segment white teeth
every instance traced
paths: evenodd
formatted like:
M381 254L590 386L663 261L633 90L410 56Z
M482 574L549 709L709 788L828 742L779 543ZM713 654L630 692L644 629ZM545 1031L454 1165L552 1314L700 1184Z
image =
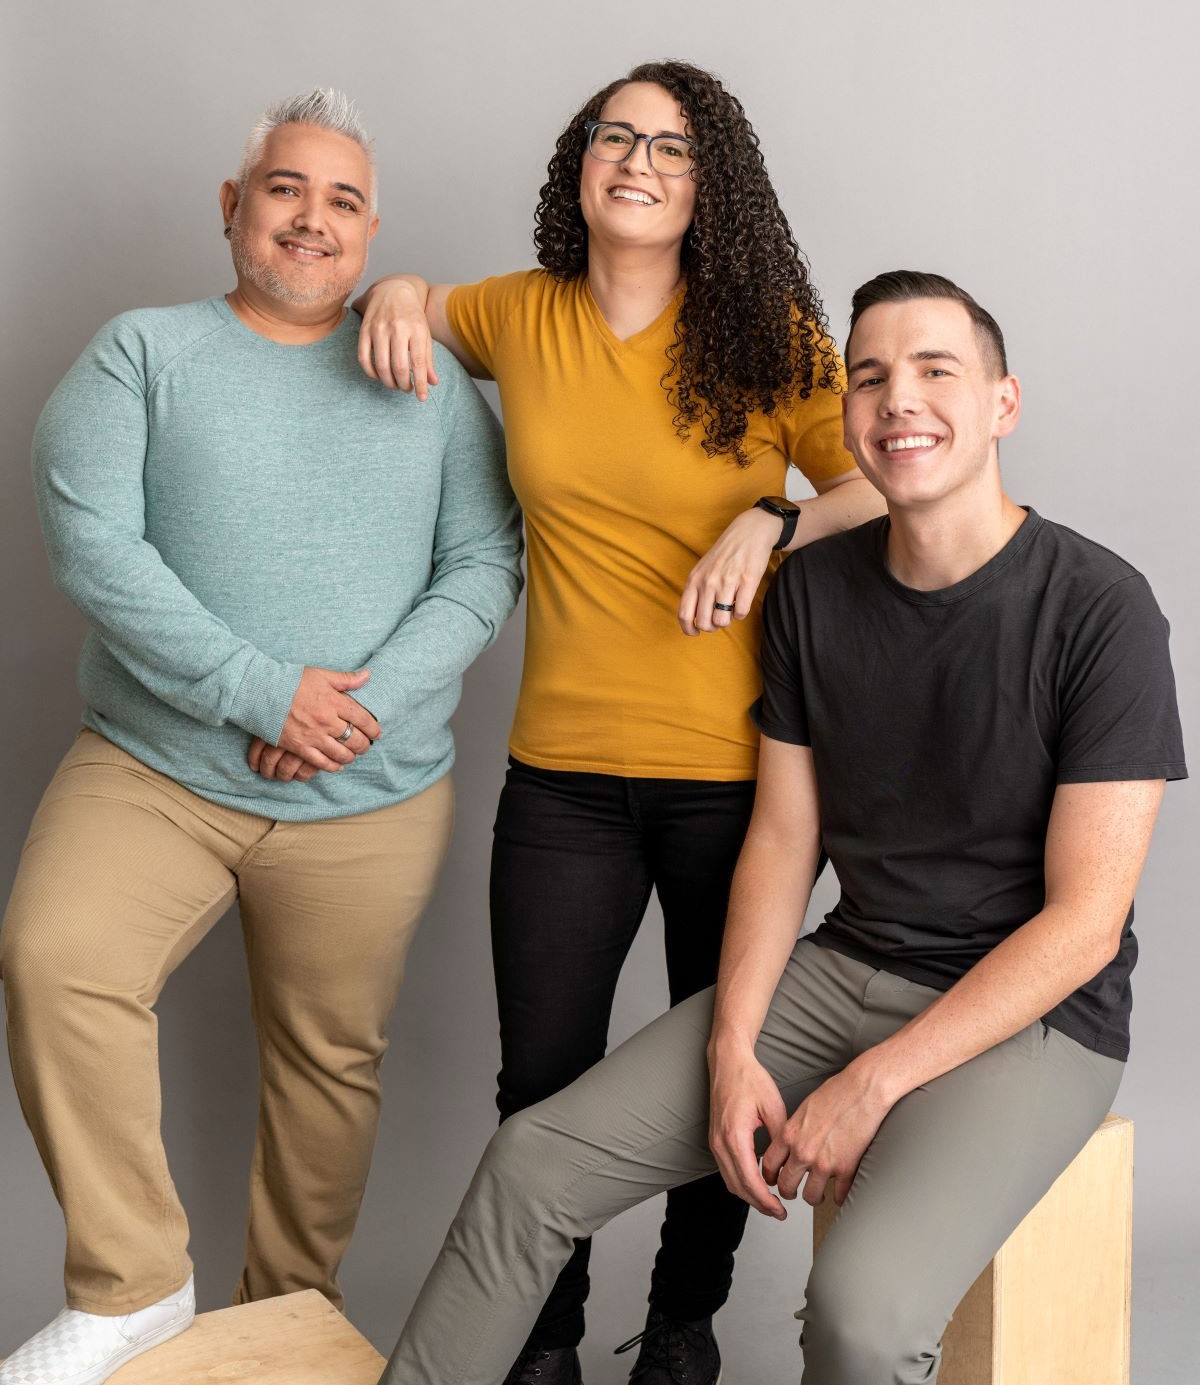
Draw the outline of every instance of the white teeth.
M654 205L655 199L645 194L627 188L615 188L610 191L610 197L621 200L628 200L647 205Z
M891 453L896 451L935 446L939 442L937 438L931 435L914 435L908 437L887 439L883 441L882 446L886 452Z

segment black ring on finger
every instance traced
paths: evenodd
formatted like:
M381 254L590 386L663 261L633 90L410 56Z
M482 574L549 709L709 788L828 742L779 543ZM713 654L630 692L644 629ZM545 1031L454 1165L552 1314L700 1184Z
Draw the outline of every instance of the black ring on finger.
M728 613L732 613L734 610L734 605L718 602L714 602L714 610Z

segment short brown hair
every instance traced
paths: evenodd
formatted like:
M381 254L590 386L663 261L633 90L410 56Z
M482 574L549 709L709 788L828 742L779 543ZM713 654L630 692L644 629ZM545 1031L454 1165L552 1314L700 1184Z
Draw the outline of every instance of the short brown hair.
M853 296L846 350L848 360L850 339L861 316L871 307L881 304L903 302L921 299L943 299L956 302L965 308L975 326L985 364L990 363L1000 378L1009 374L1003 334L995 319L971 295L944 276L927 272L898 270L880 274L857 289Z

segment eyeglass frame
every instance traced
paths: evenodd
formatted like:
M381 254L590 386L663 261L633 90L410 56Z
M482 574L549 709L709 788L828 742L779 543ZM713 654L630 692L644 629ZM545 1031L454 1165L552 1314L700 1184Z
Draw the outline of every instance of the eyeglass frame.
M647 158L651 168L661 176L674 178L686 176L694 171L696 163L696 147L694 141L684 136L666 133L655 135L639 132L628 122L610 120L592 119L584 122L585 153L598 161L616 165L627 162L636 151L637 141L645 141ZM595 130L603 126L614 126L628 131L633 137L633 145L621 159L605 159L592 150L592 140ZM666 172L656 167L653 162L653 144L660 140L686 144L692 153L692 161L688 168L679 173Z

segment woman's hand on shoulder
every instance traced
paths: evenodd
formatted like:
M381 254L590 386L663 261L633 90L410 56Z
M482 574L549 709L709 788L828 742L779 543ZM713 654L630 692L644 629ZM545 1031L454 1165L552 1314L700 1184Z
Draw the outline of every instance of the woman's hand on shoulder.
M760 509L753 508L738 515L691 571L681 597L677 618L685 635L719 631L748 615L772 554L773 546L780 536L782 520Z
M426 310L431 287L417 275L395 275L377 281L353 304L363 318L359 339L358 360L364 372L388 388L406 392L415 391L417 398L423 401L428 397L429 387L439 384L433 357L433 336Z

